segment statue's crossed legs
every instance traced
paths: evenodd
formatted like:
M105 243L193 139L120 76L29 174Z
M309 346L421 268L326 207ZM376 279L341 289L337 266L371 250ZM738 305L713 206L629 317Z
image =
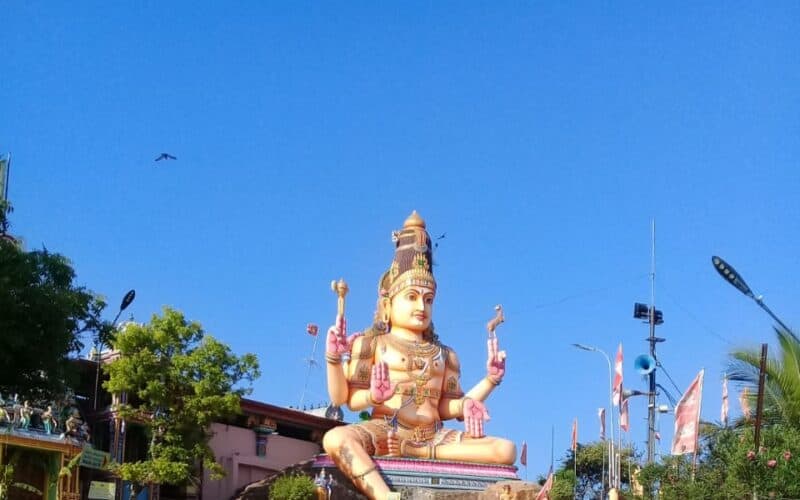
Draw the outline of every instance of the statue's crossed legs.
M398 456L416 458L446 460L490 464L512 464L516 458L516 449L512 442L502 438L488 437L473 438L461 431L441 428L437 425L411 428L398 425L396 429L383 419L372 420L335 428L326 433L323 444L326 451L344 474L352 479L355 485L371 499L385 500L391 492L377 469L371 456Z

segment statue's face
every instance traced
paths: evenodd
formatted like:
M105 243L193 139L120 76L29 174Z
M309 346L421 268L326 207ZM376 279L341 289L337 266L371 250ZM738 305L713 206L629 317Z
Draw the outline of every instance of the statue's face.
M392 298L390 318L393 329L397 328L404 329L419 333L424 332L429 327L431 323L433 304L435 293L432 289L420 286L410 286L405 288Z

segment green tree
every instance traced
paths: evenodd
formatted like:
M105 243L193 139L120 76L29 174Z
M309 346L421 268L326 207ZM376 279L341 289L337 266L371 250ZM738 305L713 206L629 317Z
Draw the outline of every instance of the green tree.
M223 471L208 444L210 425L214 422L232 416L240 411L240 398L251 390L238 385L243 381L252 382L259 374L257 358L251 354L236 357L227 346L205 334L198 322L188 322L179 311L165 307L161 316L154 315L148 325L130 324L112 339L112 345L121 356L103 369L111 376L104 386L112 393L127 393L131 401L139 401L135 406L124 404L119 407L122 415L144 425L151 440L149 457L143 461L113 465L113 469L121 478L134 484L134 494L145 484L152 483L183 485L190 482L197 485L200 464L210 471L213 476L220 477Z
M0 393L19 393L26 397L47 399L63 394L65 388L72 380L74 364L69 361L69 355L79 352L83 346L81 339L86 334L97 334L109 328L100 318L105 302L89 290L75 284L75 272L67 258L47 250L25 251L21 244L8 236L10 205L0 200L0 367Z
M754 492L759 498L799 498L800 492L800 455L795 456L800 448L800 430L782 425L775 425L762 429L762 446L758 453L754 448L753 427L725 428L706 426L697 465L693 472L691 455L667 457L661 462L645 466L637 478L646 493L659 489L659 498L666 500L692 498L717 499L732 499L751 498ZM649 493L644 498L653 498Z
M780 329L776 329L780 350L776 356L769 356L766 367L766 380L764 396L764 421L767 425L777 423L782 423L800 430L800 341L793 333ZM749 386L754 397L757 392L760 364L760 349L743 349L732 352L729 375L731 380L737 381Z
M554 484L551 497L555 499L580 498L601 498L604 487L607 491L608 463L608 445L606 441L598 441L585 444L578 444L577 457L577 485L575 471L575 455L570 449L564 457L560 466L556 471ZM632 470L635 457L634 451L629 448L623 448L622 452L621 477L621 484L624 489L628 489L629 481L629 471ZM573 487L575 492L573 497Z

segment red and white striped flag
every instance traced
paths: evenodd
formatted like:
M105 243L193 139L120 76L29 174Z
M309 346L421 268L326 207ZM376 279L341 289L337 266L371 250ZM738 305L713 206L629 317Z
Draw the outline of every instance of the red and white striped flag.
M623 431L628 432L629 430L629 398L624 398L621 404L620 409L620 427Z
M520 462L523 466L527 466L527 444L524 440L523 442L520 457Z
M600 423L600 441L605 440L605 408L599 408L598 411L598 416Z
M622 395L623 371L623 354L622 345L620 342L615 361L615 373L613 383L613 392L612 397L614 406L618 406L620 404Z
M721 423L723 427L727 427L728 423L729 406L728 395L728 382L727 375L724 375L723 381L722 394L721 419Z
M571 439L572 441L571 443L573 452L576 452L577 448L578 438L578 422L576 417L573 422Z
M745 419L746 420L750 420L751 416L751 412L749 390L746 386L742 391L739 398L742 413Z
M675 427L671 450L671 455L678 455L696 452L698 438L704 370L701 370L679 401L675 408L674 413Z
M548 474L546 481L538 493L535 500L550 500L549 493L552 488L554 480L554 476L552 470Z

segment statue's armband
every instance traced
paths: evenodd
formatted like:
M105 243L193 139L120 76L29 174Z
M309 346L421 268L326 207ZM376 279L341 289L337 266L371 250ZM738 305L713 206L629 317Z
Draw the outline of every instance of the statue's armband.
M446 347L443 347L445 354L445 372L443 398L446 399L458 399L464 396L464 392L461 388L460 381L461 372L460 371L460 364L457 356L452 350Z
M355 389L361 389L369 387L374 354L377 341L377 337L373 335L367 334L355 340L353 346L352 355L347 377L350 388Z

